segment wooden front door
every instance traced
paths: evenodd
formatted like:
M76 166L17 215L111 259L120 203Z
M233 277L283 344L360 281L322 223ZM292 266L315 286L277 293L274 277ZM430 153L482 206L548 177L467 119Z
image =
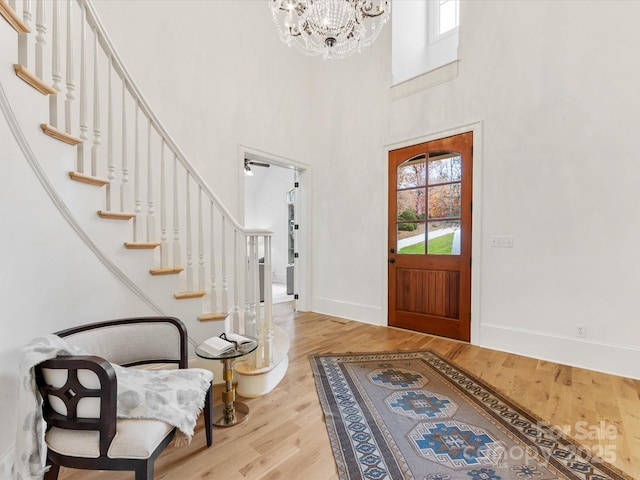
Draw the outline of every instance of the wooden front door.
M472 157L473 134L469 132L389 152L389 175L388 290L389 325L467 341L470 337Z

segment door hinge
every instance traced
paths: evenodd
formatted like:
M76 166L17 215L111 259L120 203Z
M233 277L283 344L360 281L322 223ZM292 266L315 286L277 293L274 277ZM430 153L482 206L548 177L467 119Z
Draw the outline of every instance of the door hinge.
M298 294L294 294L294 299L297 300L299 299L299 295Z
M298 188L299 186L299 182L296 181L294 184L294 188Z
M295 252L294 254L294 258L299 258L299 256L298 252Z
M471 155L473 156L474 151L474 147L472 144L471 149Z
M470 268L472 265L472 259L470 256Z
M294 227L295 230L298 230L299 229L299 225L297 224L295 224Z

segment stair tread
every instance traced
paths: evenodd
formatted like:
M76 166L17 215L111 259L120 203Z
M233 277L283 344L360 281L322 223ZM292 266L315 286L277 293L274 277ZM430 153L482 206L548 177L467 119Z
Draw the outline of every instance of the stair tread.
M84 142L79 138L68 133L51 126L47 124L41 124L41 128L46 135L71 145L76 145Z
M97 177L92 176L73 171L69 171L69 176L71 180L91 185L100 186L104 186L110 182L108 180Z
M106 211L100 210L97 212L100 218L109 219L124 220L128 220L135 217L137 215L134 213L126 212L122 212Z
M206 321L221 320L227 318L229 314L227 313L205 313L198 316L198 320L201 321Z
M173 266L171 267L164 267L156 268L152 269L149 271L151 275L160 275L177 274L183 271L183 267L177 266Z
M125 248L130 249L153 249L158 247L162 244L159 242L124 242L124 244Z
M8 3L4 0L0 0L0 15L19 33L31 33L29 28Z
M202 290L197 290L199 291L186 291L178 292L174 293L174 298L178 300L187 299L200 298L206 295L206 291Z
M38 91L44 95L57 95L57 91L52 87L46 83L32 72L25 67L19 64L14 64L14 70L17 76Z

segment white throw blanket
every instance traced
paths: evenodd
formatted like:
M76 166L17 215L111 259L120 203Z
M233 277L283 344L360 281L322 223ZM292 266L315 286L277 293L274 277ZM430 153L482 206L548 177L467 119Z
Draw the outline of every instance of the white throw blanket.
M175 427L190 441L200 411L213 376L210 371L202 369L170 370L146 370L127 368L112 364L116 374L118 391L117 402L117 418L140 419L140 418L161 420ZM44 425L42 417L42 399L38 391L35 380L34 367L45 360L61 355L86 355L90 354L70 345L58 336L49 335L34 340L22 349L20 358L19 387L17 413L18 425L16 437L15 457L13 474L15 480L41 480L46 470L45 466L46 446L44 439Z

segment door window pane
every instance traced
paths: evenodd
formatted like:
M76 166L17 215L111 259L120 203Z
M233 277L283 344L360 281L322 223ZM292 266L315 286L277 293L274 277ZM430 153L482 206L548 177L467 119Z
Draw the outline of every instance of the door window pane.
M459 219L454 221L428 222L428 254L447 255L460 255L460 240L461 232Z
M426 157L422 155L405 161L398 166L397 173L397 188L401 189L422 186L426 185Z
M396 243L398 253L403 254L425 254L425 232L426 224L423 222L410 223L399 223L397 226L397 239Z
M409 221L424 220L426 211L426 197L424 188L415 188L413 189L398 191L397 196L397 203L398 221Z
M461 211L461 194L460 183L441 185L428 188L428 219L460 217Z
M429 157L428 176L430 185L457 181L461 181L462 166L461 157L457 152L446 152L430 152Z

